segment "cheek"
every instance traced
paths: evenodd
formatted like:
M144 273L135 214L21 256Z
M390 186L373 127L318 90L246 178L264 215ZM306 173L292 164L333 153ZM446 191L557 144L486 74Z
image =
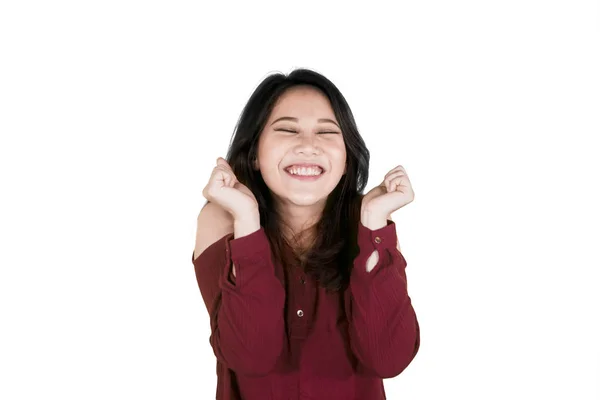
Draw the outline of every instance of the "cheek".
M259 145L258 152L259 165L262 171L266 171L272 168L275 161L274 146L269 146L269 142L265 142Z
M340 148L342 149L337 149L337 150L334 156L335 156L335 162L338 167L343 170L345 166L346 162L346 157L347 157L346 153L345 148Z
M270 181L272 182L277 179L280 174L279 170L281 163L281 159L274 154L270 153L268 154L264 154L260 161L260 171L262 175L265 182Z

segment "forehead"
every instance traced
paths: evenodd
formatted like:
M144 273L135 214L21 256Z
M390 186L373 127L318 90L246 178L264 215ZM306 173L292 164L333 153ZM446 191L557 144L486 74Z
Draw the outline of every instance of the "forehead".
M319 90L313 87L307 86L296 86L286 90L277 100L271 113L269 120L273 120L281 116L290 116L300 118L304 117L311 118L324 118L328 117L335 120L333 110L327 96Z

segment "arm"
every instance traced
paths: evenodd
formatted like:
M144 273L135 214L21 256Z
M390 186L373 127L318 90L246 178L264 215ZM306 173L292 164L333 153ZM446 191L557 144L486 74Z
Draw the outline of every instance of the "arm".
M197 240L196 250L201 249L196 258L192 257L198 284L210 317L211 330L210 343L217 359L232 370L250 375L262 375L267 373L273 368L282 349L284 336L284 320L283 309L285 296L283 286L275 275L271 255L270 245L263 228L259 225L259 219L248 218L244 221L234 221L232 231L211 244L205 245L211 241ZM219 235L223 232L218 214L203 210L198 219L198 229L204 231L209 237L211 231ZM237 268L235 282L229 279L234 263Z
M420 332L417 318L407 291L407 283L405 271L407 263L397 246L397 238L394 221L367 221L364 217L360 222L358 234L359 255L355 258L349 289L346 293L346 310L349 322L350 339L352 351L363 365L382 378L390 378L398 375L407 367L417 354L420 344Z

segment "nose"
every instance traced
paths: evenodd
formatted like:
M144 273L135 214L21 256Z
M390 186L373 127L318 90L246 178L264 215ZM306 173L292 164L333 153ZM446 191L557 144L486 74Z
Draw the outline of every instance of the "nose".
M296 152L304 154L313 154L317 155L321 153L320 147L316 145L316 135L305 134L298 135L300 143L296 146Z

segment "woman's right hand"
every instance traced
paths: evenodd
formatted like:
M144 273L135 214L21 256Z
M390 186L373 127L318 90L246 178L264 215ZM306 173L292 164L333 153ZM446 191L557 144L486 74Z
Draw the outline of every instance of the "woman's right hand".
M217 165L214 169L208 183L203 190L202 194L209 202L216 203L231 214L235 220L239 220L247 216L251 213L258 212L258 202L250 189L238 181L232 169L225 159L219 157L217 160Z

